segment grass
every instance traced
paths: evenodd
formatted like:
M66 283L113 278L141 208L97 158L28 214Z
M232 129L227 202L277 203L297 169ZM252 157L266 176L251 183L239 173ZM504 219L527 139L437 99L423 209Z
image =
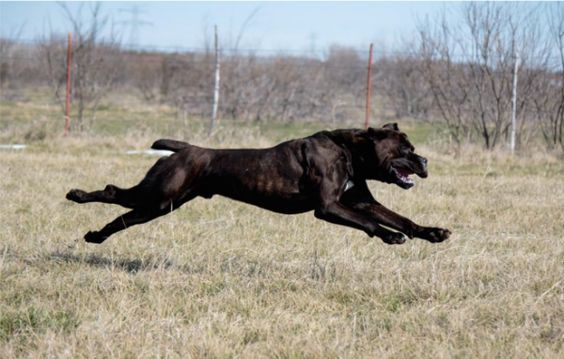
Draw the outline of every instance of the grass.
M0 207L2 230L0 234L0 357L182 357L379 358L526 357L561 358L564 353L564 212L564 166L561 158L541 153L514 158L502 152L484 153L468 147L455 156L441 151L431 142L431 130L412 124L400 124L430 159L430 177L408 191L375 182L370 189L381 202L422 224L445 226L454 232L450 240L436 246L416 239L401 246L389 246L360 232L318 221L312 215L282 216L222 198L194 200L175 213L119 233L99 247L79 240L86 231L99 228L125 210L104 204L76 205L63 199L69 188L100 189L108 182L127 187L136 183L156 158L124 155L125 150L147 148L156 137L175 135L173 127L182 125L170 110L135 107L131 110L109 106L97 127L87 136L61 138L52 123L57 116L57 108L26 103L1 105L2 140L25 140L24 131L36 133L36 123L43 123L45 135L26 141L31 146L23 152L11 151L0 153ZM190 119L189 141L203 145L265 146L324 127L320 124L276 126L223 122L223 127L211 138L205 138L205 122ZM134 130L123 124L143 121L144 131ZM155 114L164 124L150 123L144 111ZM116 127L104 127L105 115L111 115Z

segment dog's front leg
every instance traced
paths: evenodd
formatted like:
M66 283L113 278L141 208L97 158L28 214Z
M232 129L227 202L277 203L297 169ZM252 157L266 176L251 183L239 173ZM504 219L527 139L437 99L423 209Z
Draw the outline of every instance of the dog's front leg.
M441 242L449 238L451 232L447 229L432 227L427 227L421 226L406 218L396 213L377 202L375 200L374 203L359 203L353 206L368 213L381 224L404 233L411 238L416 237L421 238L434 243Z
M346 171L339 172L338 168L333 172L328 172L319 171L325 175L319 186L319 197L320 203L319 207L315 209L314 213L317 218L336 224L342 225L362 230L367 233L370 237L376 236L381 238L385 242L389 244L402 244L407 240L403 234L391 231L379 225L377 221L363 211L353 208L340 200L344 190L342 186L343 180L346 176ZM322 166L323 169L331 166Z
M317 218L336 224L342 225L362 230L367 233L370 237L376 236L382 239L385 243L392 244L405 244L406 238L403 234L391 231L377 224L377 223L364 213L348 208L340 203L335 202L317 209L314 213Z
M359 182L350 191L346 192L342 199L346 205L359 211L372 218L378 223L385 226L399 231L411 238L416 237L421 238L434 243L443 241L449 238L451 232L447 229L432 227L427 227L421 226L387 208L375 200L369 191L365 183Z

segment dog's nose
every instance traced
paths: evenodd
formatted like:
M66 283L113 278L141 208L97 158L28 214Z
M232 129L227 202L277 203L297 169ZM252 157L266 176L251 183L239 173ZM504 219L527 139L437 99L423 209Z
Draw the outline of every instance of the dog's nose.
M417 155L416 154L416 159L423 168L426 168L427 166L428 160L425 158L421 156Z
M419 173L418 174L421 178L425 178L428 176L427 169L427 165L428 161L426 158L419 156L418 160L419 160L421 167L422 171Z

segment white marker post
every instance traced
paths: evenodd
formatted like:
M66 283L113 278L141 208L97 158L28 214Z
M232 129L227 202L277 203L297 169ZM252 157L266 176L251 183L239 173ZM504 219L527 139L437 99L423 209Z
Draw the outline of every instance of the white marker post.
M515 59L513 78L512 101L512 111L511 124L510 145L510 149L512 154L514 154L516 146L516 122L517 100L517 93L518 75L518 71L520 59L519 54L516 52L514 57Z

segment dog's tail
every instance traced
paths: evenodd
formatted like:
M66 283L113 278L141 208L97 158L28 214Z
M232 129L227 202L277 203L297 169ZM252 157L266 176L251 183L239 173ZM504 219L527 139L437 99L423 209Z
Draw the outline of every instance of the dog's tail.
M159 139L153 143L151 147L152 149L161 150L167 150L175 152L177 152L189 146L190 146L190 144L186 142L169 139Z

